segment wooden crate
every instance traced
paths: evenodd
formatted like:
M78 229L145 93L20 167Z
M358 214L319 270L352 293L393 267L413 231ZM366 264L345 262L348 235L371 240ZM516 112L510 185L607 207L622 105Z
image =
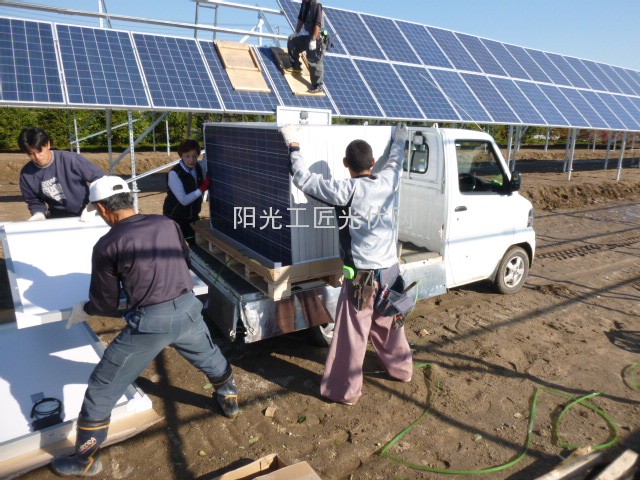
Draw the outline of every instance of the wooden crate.
M272 268L263 264L216 235L211 228L209 220L201 220L194 225L197 244L208 251L210 255L225 265L229 269L241 276L254 285L272 300L277 301L290 296L292 287L298 284L315 280L320 280L334 287L340 286L342 279L342 261L338 258L311 261L299 264Z

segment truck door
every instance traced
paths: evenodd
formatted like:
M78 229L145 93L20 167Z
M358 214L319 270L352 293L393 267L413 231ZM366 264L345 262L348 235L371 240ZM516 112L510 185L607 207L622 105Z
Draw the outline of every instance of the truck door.
M450 172L448 189L451 200L448 204L447 247L445 258L447 266L447 279L453 279L452 286L461 285L490 277L508 246L512 244L514 231L513 200L503 187L508 181L507 169L503 159L491 141L482 139L458 139L447 143L447 154L456 161L447 164L453 167Z
M444 220L444 195L442 191L443 165L442 144L434 131L424 130L414 131L410 129L407 153L401 179L399 225L399 240L410 242L417 246L440 253L442 242L441 232Z

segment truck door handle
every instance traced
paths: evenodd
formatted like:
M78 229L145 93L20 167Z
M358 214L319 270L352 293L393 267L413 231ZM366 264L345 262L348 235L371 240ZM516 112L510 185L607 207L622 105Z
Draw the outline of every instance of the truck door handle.
M467 211L467 207L465 206L459 206L457 207L456 207L454 211L457 212Z

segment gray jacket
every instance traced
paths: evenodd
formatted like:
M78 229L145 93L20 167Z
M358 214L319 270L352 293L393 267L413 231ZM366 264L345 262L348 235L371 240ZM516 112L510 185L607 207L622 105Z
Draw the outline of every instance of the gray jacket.
M321 175L310 172L298 147L290 148L291 170L293 183L306 194L328 205L335 206L339 233L341 256L345 265L361 269L376 269L387 268L397 263L396 237L398 216L396 198L404 157L404 140L393 143L386 163L379 173L341 180L333 179L324 179Z

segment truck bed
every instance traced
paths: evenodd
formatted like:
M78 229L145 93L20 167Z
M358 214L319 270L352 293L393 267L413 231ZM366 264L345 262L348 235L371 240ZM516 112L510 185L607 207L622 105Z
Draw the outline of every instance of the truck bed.
M403 264L421 261L426 261L440 259L441 257L439 253L431 251L423 247L419 247L410 242L400 242L400 263Z

